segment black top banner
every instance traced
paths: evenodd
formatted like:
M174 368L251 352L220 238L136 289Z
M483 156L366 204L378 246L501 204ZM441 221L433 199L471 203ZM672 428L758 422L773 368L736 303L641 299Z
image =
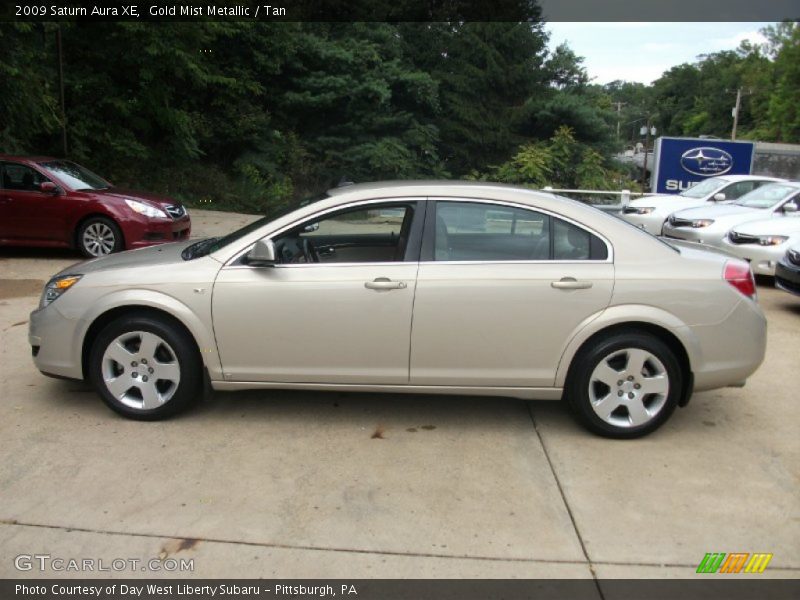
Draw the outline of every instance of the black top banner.
M694 0L389 0L335 0L187 1L157 1L141 2L130 0L121 2L30 0L11 1L0 6L0 21L13 22L86 20L179 21L217 20L254 21L411 22L442 21L536 21L625 22L779 21L800 19L800 4L795 0L716 0L712 2L698 2Z

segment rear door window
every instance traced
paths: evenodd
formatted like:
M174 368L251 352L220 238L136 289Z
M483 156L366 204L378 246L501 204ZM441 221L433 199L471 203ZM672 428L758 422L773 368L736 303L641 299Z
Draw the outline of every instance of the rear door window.
M590 232L565 220L533 210L496 204L476 202L436 201L434 243L434 261L531 261L554 260L604 260L608 258L608 251L605 243Z

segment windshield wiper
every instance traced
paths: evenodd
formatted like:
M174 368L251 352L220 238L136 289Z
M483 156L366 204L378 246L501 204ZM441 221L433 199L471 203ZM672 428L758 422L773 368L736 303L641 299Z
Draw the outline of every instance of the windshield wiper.
M188 260L207 255L210 251L214 243L220 238L216 237L211 237L199 241L187 247L183 250L181 255L184 260Z

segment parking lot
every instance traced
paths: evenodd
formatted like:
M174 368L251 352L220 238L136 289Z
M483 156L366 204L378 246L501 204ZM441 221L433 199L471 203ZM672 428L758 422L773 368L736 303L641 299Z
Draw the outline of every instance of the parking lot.
M575 424L561 403L486 398L270 391L218 393L186 415L166 422L142 423L119 418L84 384L45 378L32 366L26 323L48 276L79 259L66 251L0 249L0 434L4 456L0 468L0 577L42 576L37 570L19 572L13 558L21 554L98 559L192 558L195 577L319 577L552 578L691 577L706 552L766 552L775 554L763 577L800 578L800 299L760 282L758 294L770 322L766 361L745 387L699 393L660 430L645 439L621 442L594 437ZM194 236L214 235L235 229L252 217L194 210ZM182 573L124 571L116 576L174 576ZM47 576L92 576L88 573L46 572Z

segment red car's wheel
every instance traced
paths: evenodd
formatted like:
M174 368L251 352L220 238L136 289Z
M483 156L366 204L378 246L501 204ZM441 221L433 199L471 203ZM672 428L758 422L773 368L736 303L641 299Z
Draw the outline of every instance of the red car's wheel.
M122 232L114 221L108 218L99 216L90 218L83 222L79 228L77 235L77 246L84 255L91 258L98 257L123 250L124 244Z

